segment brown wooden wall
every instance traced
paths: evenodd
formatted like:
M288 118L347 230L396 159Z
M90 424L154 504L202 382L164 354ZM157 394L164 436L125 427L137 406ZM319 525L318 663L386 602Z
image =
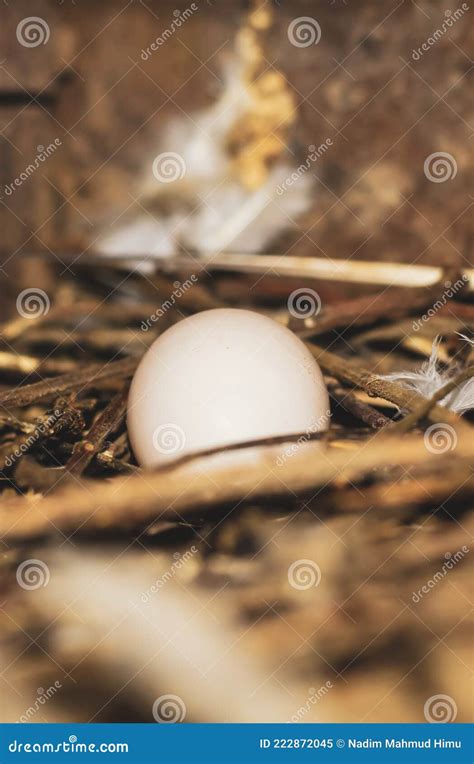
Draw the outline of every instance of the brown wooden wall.
M314 202L299 231L289 231L273 248L338 257L353 256L459 265L470 257L467 241L472 232L472 103L469 85L472 80L472 16L461 19L416 62L411 51L424 42L447 16L448 4L427 0L421 4L397 1L352 3L296 1L274 4L276 22L264 39L268 65L284 71L297 96L299 116L292 140L296 152L331 136L335 146L318 165ZM1 7L0 127L1 132L2 262L10 261L26 251L92 250L99 230L133 206L142 164L152 154L171 115L190 115L212 101L222 86L222 55L231 50L246 4L226 2L205 3L160 50L144 62L139 53L173 20L174 2L90 1L19 0ZM298 49L288 43L288 22L305 14L317 18L322 30L320 44ZM456 159L457 175L450 183L429 183L423 173L423 161L432 151L450 152ZM17 24L32 15L45 19L50 33L46 44L28 48L18 43ZM38 146L46 146L57 138L62 144L35 174L8 196L3 191L36 156Z

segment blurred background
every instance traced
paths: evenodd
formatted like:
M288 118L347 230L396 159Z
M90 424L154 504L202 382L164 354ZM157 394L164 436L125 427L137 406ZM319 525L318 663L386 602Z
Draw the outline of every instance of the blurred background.
M149 333L140 327L180 282L109 269L88 257L196 258L221 251L444 266L455 284L462 270L473 265L472 10L443 0L200 2L180 6L161 0L16 0L0 7L0 207L2 214L0 256L2 339L2 390L77 371L79 366L141 355L162 329L188 314L229 303L265 310L277 303L276 319L292 322L285 305L292 287L276 278L264 290L259 277L202 279ZM148 475L140 482L127 439L123 405L84 466L73 461L83 440L130 378L122 371L86 390L72 388L59 424L0 478L7 509L2 516L0 672L6 720L37 721L469 721L472 707L472 628L469 624L473 579L464 564L472 534L472 473L465 429L455 453L432 454L420 439L417 465L404 458L405 442L374 456L378 469L365 465L355 482L345 473L366 439L398 417L397 405L353 389L325 369L334 409L327 453L341 469L317 484L311 494L247 501L190 517L159 521L129 530L112 525L84 538L69 527L44 540L16 538L14 512L41 495L54 501L57 480L86 496L99 481L130 477L154 508ZM437 333L449 338L438 352L445 363L461 356L459 335L473 318L465 291L413 329L413 321L438 295L414 296L409 279L398 296L379 289L379 302L354 303L367 289L315 282L325 307L315 323L293 318L303 337L320 336L320 342L380 373L416 368L429 357ZM16 408L2 406L0 423L7 455L33 431L46 402L33 396ZM33 287L47 298L47 307L32 316L18 310L19 291ZM303 563L304 581L288 578L295 563ZM24 562L32 564L33 577L21 577ZM62 507L66 527L73 500ZM82 493L82 472L90 479Z
M135 250L169 254L173 250L224 248L285 253L440 264L458 267L470 257L467 241L472 232L472 44L470 12L436 0L390 0L380 3L337 0L249 3L202 2L179 8L168 2L19 1L2 7L0 88L2 224L2 259L6 268L24 252L72 253ZM249 214L257 219L247 238L218 230L217 221L242 208L249 199L258 207ZM153 159L166 152L180 155L187 165L183 183L169 183L153 174ZM274 192L303 161L309 164L302 176L282 193ZM255 196L261 189L273 206L270 220L260 213ZM441 166L424 168L425 159L442 151ZM315 159L308 160L311 150L327 144ZM32 173L26 169L45 152ZM244 215L241 232L250 225Z

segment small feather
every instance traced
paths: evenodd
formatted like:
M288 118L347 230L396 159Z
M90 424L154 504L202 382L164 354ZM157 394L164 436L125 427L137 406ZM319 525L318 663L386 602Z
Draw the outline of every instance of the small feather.
M458 371L455 367L444 369L439 365L438 358L439 338L435 338L433 344L430 358L424 362L418 371L406 371L394 372L384 376L385 379L399 383L405 387L418 393L427 399L431 399L435 393L451 381ZM459 414L462 414L474 408L474 378L471 377L463 382L454 390L441 400L440 404ZM458 335L469 343L474 345L474 341L463 335Z

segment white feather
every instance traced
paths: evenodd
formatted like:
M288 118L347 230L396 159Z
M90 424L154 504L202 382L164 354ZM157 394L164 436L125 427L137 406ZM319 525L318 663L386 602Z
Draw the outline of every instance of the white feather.
M397 382L429 399L456 376L457 372L456 368L443 369L438 362L438 354L439 338L433 342L430 358L424 362L418 371L407 371L395 372L384 376L385 379ZM462 414L474 408L474 378L471 377L463 382L454 390L441 400L440 404L459 414ZM474 341L463 335L458 335L472 345Z
M227 149L227 137L232 126L249 110L249 95L238 59L232 59L225 69L225 86L222 96L208 109L191 117L185 116L172 122L164 134L158 154L162 152L176 152L183 158L186 169L184 177L172 183L161 184L152 174L153 156L147 162L141 192L140 210L137 216L125 224L120 224L103 233L96 243L97 250L107 256L143 255L151 257L169 257L181 248L201 253L230 250L245 252L259 252L283 231L296 225L296 218L310 208L313 179L310 173L302 176L279 195L276 188L296 170L284 156L273 167L263 185L255 191L249 190L238 181L232 167L232 160ZM152 198L158 203L170 195L185 200L186 208L159 217L142 209Z

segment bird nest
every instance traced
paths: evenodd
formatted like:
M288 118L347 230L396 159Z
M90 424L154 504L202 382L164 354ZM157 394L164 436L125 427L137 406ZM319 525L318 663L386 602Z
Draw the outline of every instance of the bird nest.
M444 281L429 288L330 287L308 282L308 289L321 295L323 308L296 315L288 310L287 297L301 282L268 274L263 278L199 267L199 278L185 289L190 271L174 265L156 271L102 262L78 262L63 270L50 261L35 262L35 290L12 287L12 312L1 331L0 404L2 591L0 661L4 683L6 721L160 721L161 698L175 697L173 712L186 721L424 721L438 714L469 721L471 701L468 679L472 632L467 618L472 580L467 561L473 524L472 422L445 405L448 396L473 379L469 345L461 336L472 328L474 313L464 290L443 301ZM282 459L279 439L239 444L218 460L214 451L187 456L152 472L139 469L131 452L125 422L128 387L139 359L158 335L188 314L223 306L249 307L286 324L306 342L323 371L332 402L329 432L285 438L287 457ZM438 336L437 361L448 374L427 396L388 375L406 370L418 374Z

